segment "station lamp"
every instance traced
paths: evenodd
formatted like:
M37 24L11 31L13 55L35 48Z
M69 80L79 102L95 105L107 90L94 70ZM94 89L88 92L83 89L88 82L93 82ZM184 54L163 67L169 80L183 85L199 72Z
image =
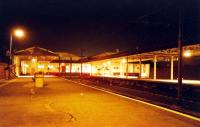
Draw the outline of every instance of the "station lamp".
M24 30L17 28L19 29L15 29L11 31L10 36L10 42L9 53L10 57L9 68L9 80L10 78L11 70L10 65L12 65L12 49L13 41L13 37L20 38L24 37L25 34Z
M122 59L121 63L122 61L122 63L126 63L126 59Z
M14 35L19 38L25 37L24 36L25 34L23 30L21 29L17 29L15 30L14 31Z
M36 62L37 61L36 58L32 58L32 62Z
M184 57L188 58L192 56L192 54L190 50L188 50L184 52L183 55Z

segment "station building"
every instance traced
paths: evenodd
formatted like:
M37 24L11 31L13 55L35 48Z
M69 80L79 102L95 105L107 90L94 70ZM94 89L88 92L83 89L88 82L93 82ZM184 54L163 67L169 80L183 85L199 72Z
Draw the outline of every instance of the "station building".
M80 58L80 57L76 55L65 52L54 52L43 48L37 47L33 47L29 48L15 52L13 60L13 62L15 66L15 72L17 76L22 75L32 75L36 72L44 72L45 74L49 74L62 73L69 72L69 63L74 64L75 64L73 68L73 72L75 72L78 70L80 70L78 65L77 67L76 62L77 64Z
M91 75L96 76L116 77L125 78L154 79L152 80L161 79L165 79L176 80L178 77L178 48L169 48L171 49L166 49L154 51L144 52L137 52L133 51L125 52L121 52L113 54L102 56L97 56L87 57L85 61L91 65ZM200 44L195 44L193 45L188 45L183 47L183 78L189 80L200 80Z
M13 62L15 66L15 72L17 76L22 75L32 75L36 72L41 71L47 74L78 74L82 75L86 74L92 76L102 76L109 77L128 78L151 79L155 80L158 79L168 79L172 80L177 79L178 48L165 49L156 51L142 52L128 51L130 52L107 52L88 57L81 58L81 57L70 53L64 52L54 52L43 48L37 47L33 47L15 52ZM196 44L192 45L188 45L183 47L183 77L186 79L196 80L200 80L200 44Z

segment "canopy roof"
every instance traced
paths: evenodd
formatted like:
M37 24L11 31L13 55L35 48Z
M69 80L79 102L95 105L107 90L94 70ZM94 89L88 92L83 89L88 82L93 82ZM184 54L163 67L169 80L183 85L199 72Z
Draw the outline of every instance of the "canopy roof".
M14 55L21 56L59 56L57 54L49 50L43 48L37 47L33 47L29 48L15 52Z
M18 51L13 55L22 56L55 56L60 57L62 58L55 61L51 61L54 63L67 63L74 62L72 63L81 62L86 62L102 60L117 58L124 57L128 57L132 59L140 59L147 60L155 58L153 57L156 56L158 57L156 58L163 58L172 56L177 57L178 55L178 48L174 48L159 50L155 51L143 52L130 51L126 52L107 52L95 55L96 56L87 57L80 59L80 57L79 56L64 52L53 52L49 50L43 48L37 47L33 47ZM192 54L192 56L200 56L200 44L193 44L195 45L191 45L183 46L183 51L189 50ZM73 59L71 62L70 58L74 58ZM66 59L67 58L69 59Z
M53 60L49 63L80 63L80 61L78 60Z
M104 53L97 54L93 56L83 58L82 60L84 61L88 61L99 60L106 59L114 56L115 55L120 54L117 52L102 52Z
M70 60L72 58L74 60L79 60L81 57L77 55L71 53L65 52L54 52L59 55L60 59L64 60L68 60L66 59Z
M98 57L92 56L94 57L88 57L83 59L83 61L87 62L92 61L104 60L109 59L123 57L128 57L134 59L144 59L142 60L148 59L146 60L154 58L154 56L161 57L168 57L172 56L177 57L178 55L178 48L169 48L171 49L166 49L154 51L144 52L138 52L134 51L122 52L110 54L102 55L98 55ZM193 44L195 45L191 45L183 46L183 51L189 50L191 52L193 56L200 56L200 44Z

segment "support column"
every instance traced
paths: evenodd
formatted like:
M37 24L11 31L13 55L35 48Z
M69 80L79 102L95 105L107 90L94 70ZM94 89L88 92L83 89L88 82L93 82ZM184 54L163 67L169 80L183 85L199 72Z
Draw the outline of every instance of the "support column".
M70 80L72 77L72 58L70 56Z
M143 77L142 76L142 69L141 62L141 58L140 56L139 63L140 68L138 69L140 69L139 74L139 78Z
M60 71L60 56L59 58L59 73Z
M82 70L82 60L81 63L81 74L80 72L81 79L82 81L82 73L83 75Z
M36 63L35 67L35 71L38 72L38 63L39 59L38 61L38 56L36 56L36 61L35 65Z
M178 37L178 83L177 94L177 98L181 99L179 98L181 98L182 84L183 86L182 81L182 71L183 67L182 69L183 64L182 61L183 63L182 58L183 60L182 56L183 58L182 54L183 52L182 37L182 13L181 15L182 11L180 6L179 10L180 8L179 13L179 22Z
M20 59L19 63L20 61L19 65L20 63L19 68L19 75L23 74L22 73L22 60Z
M174 59L172 55L171 57L171 72L170 79L173 80L174 79L173 74L174 68L173 70L174 65L173 60L174 62L173 58Z
M92 70L93 72L92 67L92 62L91 64L91 69L90 76L92 76Z
M128 78L128 56L126 59L126 78Z
M156 65L157 61L157 56L155 54L154 59L154 80L156 80L156 73L157 69L156 71L157 67Z
M120 76L121 77L122 77L124 72L123 71L123 65L121 61L119 64Z

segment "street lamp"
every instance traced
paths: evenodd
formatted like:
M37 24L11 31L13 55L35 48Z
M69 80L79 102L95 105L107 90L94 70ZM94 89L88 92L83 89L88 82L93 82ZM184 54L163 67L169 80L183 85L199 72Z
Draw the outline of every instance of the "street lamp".
M12 65L12 50L13 36L14 36L18 38L20 38L24 37L25 34L23 30L21 29L16 29L12 31L11 30L10 39L10 50L9 48L10 52L9 50L10 57L9 68L9 78L10 80L11 68L10 66Z

